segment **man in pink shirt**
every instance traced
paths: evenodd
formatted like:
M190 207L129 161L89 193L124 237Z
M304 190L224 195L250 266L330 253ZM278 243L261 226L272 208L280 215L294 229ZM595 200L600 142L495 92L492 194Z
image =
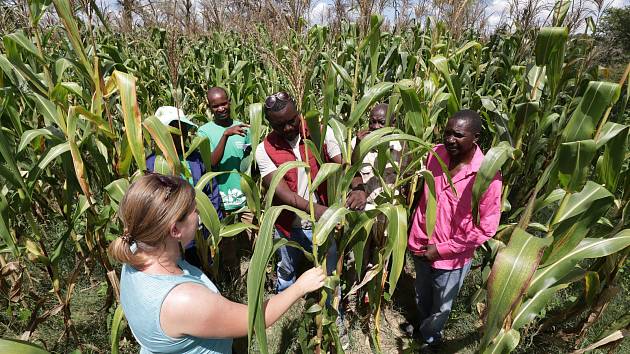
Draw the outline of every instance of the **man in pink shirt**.
M451 188L446 175L433 155L429 155L426 168L433 173L435 181L437 204L437 221L432 235L427 235L425 219L427 187L426 187L413 217L408 243L409 249L413 255L416 274L415 289L420 321L416 333L420 334L424 341L424 345L435 349L441 342L442 330L449 316L453 302L469 270L475 250L487 240L494 235L500 220L502 183L499 172L482 197L479 207L480 218L478 224L474 222L472 211L472 189L477 173L485 155L476 144L482 128L479 114L471 110L462 110L453 115L448 121L444 133L443 144L437 145L434 150L448 167L456 194Z

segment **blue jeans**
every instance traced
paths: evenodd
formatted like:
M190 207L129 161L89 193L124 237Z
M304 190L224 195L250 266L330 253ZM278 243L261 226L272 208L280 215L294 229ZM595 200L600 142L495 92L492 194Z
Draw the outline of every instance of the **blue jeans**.
M299 249L289 246L283 246L278 249L279 260L277 266L277 280L276 289L278 293L284 290L296 282L297 274L297 269L305 258L303 252ZM301 246L308 252L312 252L312 229L292 228L289 240L297 242ZM333 242L328 250L326 258L327 273L330 275L336 270L337 253L336 244ZM275 238L283 238L284 236L281 232L276 229Z
M442 330L447 321L450 314L453 303L471 266L471 262L466 263L463 268L450 270L438 269L432 268L430 263L418 256L413 256L416 274L416 278L414 284L416 296L416 303L420 317L420 323L419 330L424 340L428 343L432 343L441 341L442 335Z

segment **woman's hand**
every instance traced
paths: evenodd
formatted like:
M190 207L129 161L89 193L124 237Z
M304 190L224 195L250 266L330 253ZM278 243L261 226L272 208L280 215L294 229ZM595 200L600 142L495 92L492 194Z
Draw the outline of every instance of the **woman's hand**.
M314 267L305 272L299 277L294 285L299 289L302 296L313 291L320 289L324 285L324 281L326 277L324 270L320 267Z

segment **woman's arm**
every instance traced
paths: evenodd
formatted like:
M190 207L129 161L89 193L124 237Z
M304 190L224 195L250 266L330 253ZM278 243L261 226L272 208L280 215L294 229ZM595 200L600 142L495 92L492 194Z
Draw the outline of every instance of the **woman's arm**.
M233 302L197 283L184 283L175 287L167 296L162 305L160 316L160 324L165 334L175 338L187 335L205 338L229 338L246 336L248 331L248 314L247 305ZM297 300L306 294L322 287L325 279L325 272L320 268L313 268L306 272L290 287L270 299L263 305L264 309L266 326L269 327L279 319Z

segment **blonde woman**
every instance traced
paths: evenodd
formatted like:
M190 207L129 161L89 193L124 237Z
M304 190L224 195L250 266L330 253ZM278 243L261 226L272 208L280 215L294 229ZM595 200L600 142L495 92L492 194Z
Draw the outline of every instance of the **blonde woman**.
M221 296L215 285L199 270L182 259L180 252L180 244L185 245L193 240L199 224L194 191L190 184L181 178L151 173L140 178L130 186L120 205L119 214L124 226L123 234L109 246L109 255L122 263L120 297L124 312L134 336L142 347L141 353L232 353L232 338L247 335L248 323L247 305L232 302ZM268 300L264 307L266 324L270 326L284 314L293 303L306 294L323 287L325 275L321 268L313 268L302 275L292 287Z

